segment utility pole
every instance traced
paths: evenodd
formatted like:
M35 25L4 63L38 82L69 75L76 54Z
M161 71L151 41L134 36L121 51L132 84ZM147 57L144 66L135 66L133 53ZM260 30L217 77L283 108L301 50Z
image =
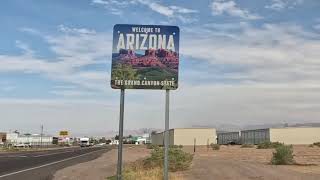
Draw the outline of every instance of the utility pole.
M41 125L41 129L40 140L40 145L42 149L42 144L43 130L43 125Z

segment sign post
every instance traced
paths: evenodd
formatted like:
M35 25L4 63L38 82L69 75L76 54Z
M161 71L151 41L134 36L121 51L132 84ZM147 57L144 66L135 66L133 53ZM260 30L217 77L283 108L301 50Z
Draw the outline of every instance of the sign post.
M120 100L120 112L119 129L119 137L118 154L117 172L117 179L120 180L122 179L122 153L123 135L123 128L124 110L124 104L125 90L123 89L121 89Z
M164 149L165 147L164 154L164 180L168 180L168 160L169 142L169 91L167 88L166 92L165 107L165 126L164 143Z
M119 138L118 154L117 177L118 180L122 180L122 150L123 138L124 104L125 89L153 89L166 90L165 121L165 136L164 140L165 144L164 173L164 179L168 180L168 161L169 139L169 91L174 90L178 88L179 45L180 29L176 26L146 25L116 24L113 29L112 65L111 66L111 87L114 89L121 89L120 102Z

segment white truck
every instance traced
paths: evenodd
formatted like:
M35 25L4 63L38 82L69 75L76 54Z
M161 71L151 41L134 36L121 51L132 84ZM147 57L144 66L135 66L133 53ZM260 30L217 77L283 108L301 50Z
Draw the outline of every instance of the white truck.
M82 137L84 138L80 138L80 142L79 143L80 147L89 147L90 145L90 139L86 137Z

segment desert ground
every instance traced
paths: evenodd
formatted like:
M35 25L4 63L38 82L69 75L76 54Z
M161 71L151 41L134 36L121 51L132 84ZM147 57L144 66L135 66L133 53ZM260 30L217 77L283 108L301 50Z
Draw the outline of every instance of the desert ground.
M266 180L320 180L320 147L294 146L294 159L298 165L270 165L270 161L272 157L273 149L240 148L240 146L221 146L220 150L214 151L205 147L197 147L194 156L193 162L189 170L179 173L184 177L182 178L187 180L202 179L215 179L222 180L226 179L231 180L249 180L253 179ZM193 147L184 147L185 151L193 152Z
M215 180L250 180L254 179L265 180L320 180L320 147L294 146L294 157L297 165L270 165L270 161L274 150L270 149L242 148L239 146L221 146L220 150L213 150L204 146L202 147L197 147L195 154L193 151L193 147L184 147L183 149L188 152L194 153L194 158L191 167L186 171L173 173L180 179L191 180L201 179L206 180L214 179ZM95 160L68 167L57 172L54 176L55 180L101 180L116 173L117 153L117 149L113 149ZM131 162L148 156L151 151L144 146L134 146L124 148L124 155L123 159L125 163Z

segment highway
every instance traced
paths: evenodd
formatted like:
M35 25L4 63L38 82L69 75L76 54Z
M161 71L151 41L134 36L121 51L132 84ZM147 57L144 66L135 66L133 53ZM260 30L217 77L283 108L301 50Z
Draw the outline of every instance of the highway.
M112 147L95 147L85 148L75 147L73 148L69 148L53 150L41 151L27 152L5 153L0 153L0 180L50 180L53 176L56 171L71 165L92 160L98 157L103 153L109 151Z

